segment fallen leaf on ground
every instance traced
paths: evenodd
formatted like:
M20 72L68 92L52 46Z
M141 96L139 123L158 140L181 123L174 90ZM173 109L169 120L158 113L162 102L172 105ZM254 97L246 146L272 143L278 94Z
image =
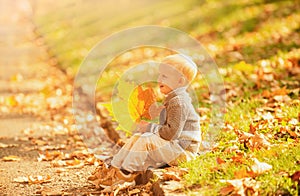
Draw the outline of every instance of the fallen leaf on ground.
M223 164L227 162L225 161L219 157L217 157L216 160L218 164Z
M13 179L13 182L22 183L36 184L40 184L49 182L51 181L51 177L48 175L45 177L39 175L37 176L27 176L29 177L21 176Z
M267 140L266 136L261 133L255 133L254 137L251 138L249 142L250 143L250 147L256 149L264 148L268 149L271 145L269 141Z
M182 179L178 176L179 175L174 172L170 171L163 174L163 180L168 181L172 180L176 181L180 181Z
M0 143L0 148L6 148L19 146L16 144L8 144Z
M38 150L42 151L53 150L62 150L66 149L66 145L62 144L60 145L55 146L51 145L47 145L38 147Z
M169 172L174 172L180 177L181 177L186 174L188 173L188 169L186 168L173 167L170 167L166 168L166 171Z
M259 194L258 190L260 185L258 184L260 183L251 178L241 178L243 179L225 180L221 180L221 182L225 182L229 185L221 189L220 194L223 195L228 195L245 196L249 195L254 196L258 196Z
M127 189L127 188L135 186L135 182L134 181L132 182L125 182L122 184L118 184L113 186L112 189L114 190L113 195L116 196L118 195L119 191L121 191Z
M79 160L75 158L76 159L72 160L66 161L66 165L69 165L65 168L69 169L82 168L86 165L85 164L84 161Z
M66 162L62 160L54 160L51 162L51 166L54 167L60 167L67 166Z
M19 161L22 159L20 157L13 155L8 155L10 156L6 156L1 159L4 161Z
M228 147L223 151L227 153L236 152L236 153L240 151L238 146L235 145L233 146Z
M184 184L180 182L176 181L166 181L168 182L163 182L161 185L161 187L164 191L166 194L167 195L173 195L172 192L184 189ZM168 192L170 193L167 193Z
M39 162L42 161L50 161L56 159L63 159L65 156L63 152L59 151L53 151L49 152L47 150L45 154L42 154L40 153L38 158L37 158Z
M266 172L271 170L272 169L272 165L266 164L268 163L258 161L255 157L253 160L254 160L254 164L251 167L252 171L256 174L258 174L256 175L262 174Z
M239 163L243 164L245 161L245 157L244 159L243 155L239 155L231 157L232 161L235 163Z
M140 190L135 188L135 189L129 191L128 194L128 195L132 196L130 195L134 195L137 194L141 192Z
M81 164L83 162L75 158L74 160L70 160L66 161L66 165L72 166Z
M244 168L238 171L234 172L234 176L236 179L240 179L248 177L254 177L255 175L253 171L248 171Z
M300 171L296 171L292 176L291 174L291 178L293 181L297 181L299 186L300 181Z
M13 182L24 183L28 183L29 179L28 181L28 177L22 176L16 178L15 179L14 177Z
M246 146L252 149L259 149L264 148L268 149L271 145L269 141L267 140L266 136L261 133L259 133L255 132L254 134L246 132L236 130L236 134L238 135L239 139L239 141L246 144Z

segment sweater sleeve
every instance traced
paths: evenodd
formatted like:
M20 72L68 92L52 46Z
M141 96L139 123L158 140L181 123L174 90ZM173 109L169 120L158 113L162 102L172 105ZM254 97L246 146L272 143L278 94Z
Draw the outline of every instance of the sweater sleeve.
M159 133L160 137L166 140L171 140L177 138L181 133L186 121L187 116L186 114L186 110L184 110L184 106L178 103L172 104L170 104L167 108L167 115L166 122L162 125L151 123L150 127L150 131L154 133Z

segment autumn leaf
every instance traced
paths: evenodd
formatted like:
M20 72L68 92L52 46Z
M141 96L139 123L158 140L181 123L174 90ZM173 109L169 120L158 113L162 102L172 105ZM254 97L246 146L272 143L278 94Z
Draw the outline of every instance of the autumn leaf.
M165 172L163 175L163 180L168 181L172 180L176 181L180 181L182 179L178 176L179 175L174 172L170 171L169 172Z
M239 141L246 144L246 146L250 148L251 149L259 149L264 148L268 149L271 145L266 136L261 133L256 132L256 130L254 134L237 130L235 131L239 138Z
M10 156L6 156L1 159L4 161L19 161L22 159L20 157L13 155L8 155Z
M223 164L227 162L222 159L223 158L217 157L216 160L218 164Z
M55 160L51 162L51 166L54 167L60 167L67 166L66 162L62 160Z
M143 90L143 89L140 85L138 88L138 97L139 101L143 101L144 103L144 108L142 110L141 118L151 119L151 117L149 113L150 106L156 101L156 97L152 88L150 87L147 88Z
M130 97L128 106L130 115L132 119L134 119L135 122L139 122L142 118L151 119L151 117L149 113L149 109L151 105L155 102L155 95L153 89L149 87L145 89L144 90L142 86L138 86L133 92Z
M37 176L27 176L29 177L21 176L13 179L13 182L22 183L35 184L39 184L46 183L51 181L51 177L48 175L44 177L39 175Z
M16 144L5 144L0 142L0 148L7 148L19 146Z
M300 171L297 171L291 175L290 178L294 181L298 182L299 185L300 181Z
M179 193L183 191L181 190L184 190L184 184L178 181L168 181L161 184L161 188L165 194L163 195L182 195Z
M6 104L9 106L13 107L17 106L18 102L16 100L14 96L8 96L10 97L6 97L5 101L5 105Z
M37 158L39 162L44 161L50 161L56 159L61 159L65 158L65 154L63 152L59 151L50 151L52 152L47 151L45 152L47 153L43 154L40 153L38 158Z
M129 191L128 194L129 195L136 195L142 191L136 188L134 189Z
M251 169L255 174L259 175L267 172L271 170L272 169L272 165L266 164L268 163L258 161L255 157L254 160L253 158L254 163L251 167Z
M235 156L231 157L231 158L233 162L243 164L245 162L245 158L241 155L239 155Z
M29 184L39 184L49 182L51 181L51 177L48 175L45 177L41 176L37 175L39 176L29 176L28 179Z
M243 168L239 170L234 172L234 176L236 179L240 179L248 177L254 177L254 175L253 171L247 171L247 169Z
M156 101L156 97L152 88L149 87L145 88L140 85L135 85L134 83L122 80L119 80L117 88L117 92L113 98L112 103L104 103L100 105L107 109L109 115L112 116L112 120L118 122L118 126L115 130L122 130L129 134L134 128L135 123L140 121L142 119L152 119L149 113L149 109L152 104Z
M220 192L221 195L226 195L231 194L229 195L245 196L250 195L254 196L258 196L259 194L258 190L260 186L258 182L251 178L241 178L243 179L225 180L221 180L221 182L225 182L229 185L228 186L221 189Z

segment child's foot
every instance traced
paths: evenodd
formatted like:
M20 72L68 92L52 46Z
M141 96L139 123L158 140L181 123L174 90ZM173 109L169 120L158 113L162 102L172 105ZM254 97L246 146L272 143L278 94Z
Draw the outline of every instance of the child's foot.
M109 167L104 163L100 165L99 165L92 174L92 175L88 177L88 180L91 181L97 181L101 179L105 178L105 177L107 174L109 170Z
M126 182L135 183L135 179L138 174L139 173L132 173L126 174L121 171L121 170L112 166L111 166L105 178L104 178L100 181L99 186L105 188L109 186L113 186L118 184L122 184Z

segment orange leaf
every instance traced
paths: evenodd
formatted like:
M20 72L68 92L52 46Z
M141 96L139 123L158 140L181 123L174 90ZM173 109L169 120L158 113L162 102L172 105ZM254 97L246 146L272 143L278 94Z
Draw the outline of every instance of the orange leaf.
M225 161L219 157L217 157L216 160L218 164L223 164L227 162Z
M250 130L249 131L251 134L255 134L256 133L257 125L255 127L251 122L250 126Z
M252 171L248 171L244 168L240 170L235 172L234 171L234 176L237 180L238 179L249 177L255 177L255 173Z
M240 156L235 156L231 157L232 161L236 163L244 163L245 159L244 160L243 156L239 155Z
M149 109L152 104L156 101L156 97L152 88L149 87L144 90L142 88L138 88L139 90L138 99L142 101L144 101L144 108L143 112L141 116L142 117L149 119L151 119L151 117L149 113Z
M226 196L224 195L228 195L235 190L234 186L233 185L229 185L225 187L224 187L220 190L220 194Z
M182 179L174 172L169 171L169 172L164 173L163 175L163 179L166 181L174 180L175 181L179 181Z
M149 109L152 104L156 101L155 99L155 95L153 89L149 87L144 90L142 87L143 86L138 86L133 92L130 96L129 101L129 112L132 119L136 122L138 122L143 118L151 119L151 117L149 113Z
M287 91L286 86L282 87L284 88L280 88L276 90L274 90L272 94L275 96L278 95L282 95L283 96L288 94L288 89Z

